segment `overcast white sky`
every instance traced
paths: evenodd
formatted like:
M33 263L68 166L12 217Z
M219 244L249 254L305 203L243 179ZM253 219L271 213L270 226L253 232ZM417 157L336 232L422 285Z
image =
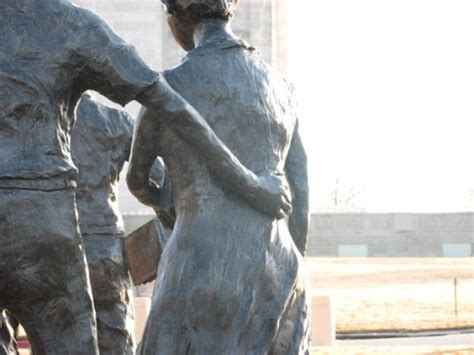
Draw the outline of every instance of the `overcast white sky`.
M355 204L371 212L431 212L472 210L474 205L474 0L290 0L289 59L289 75L297 87L300 96L302 129L309 157L312 187L312 210L325 209L331 205L331 195L339 178L341 196L347 195L350 189L362 190Z

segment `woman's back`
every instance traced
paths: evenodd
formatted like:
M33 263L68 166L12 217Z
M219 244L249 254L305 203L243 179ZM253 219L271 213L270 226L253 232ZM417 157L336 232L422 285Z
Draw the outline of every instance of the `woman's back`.
M263 354L273 347L280 335L286 318L286 309L294 304L304 313L304 298L293 295L299 284L301 258L283 221L277 222L260 213L237 196L225 191L210 174L203 160L170 131L163 126L157 138L173 184L178 217L175 227L161 258L153 301L154 305L147 326L142 352L148 354L158 349L169 349L169 354ZM292 89L282 78L261 61L249 46L237 40L222 42L219 46L199 48L191 52L181 65L165 73L168 83L199 111L220 138L246 166L257 173L283 171L296 120ZM303 327L292 326L291 331L303 334ZM299 316L302 325L306 318Z
M190 52L181 65L164 73L171 86L198 110L219 137L244 165L256 173L283 171L286 157L296 121L295 108L292 89L282 77L261 60L252 48L242 41L233 40L211 47L198 48ZM218 183L210 174L203 160L171 132L164 127L159 139L165 161L172 179L177 201L182 201L186 206L176 206L184 212L189 210L189 204L204 202L207 195L224 195Z

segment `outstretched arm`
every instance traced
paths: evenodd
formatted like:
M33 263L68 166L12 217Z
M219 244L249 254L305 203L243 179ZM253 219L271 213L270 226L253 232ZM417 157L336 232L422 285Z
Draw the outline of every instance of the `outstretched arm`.
M290 193L284 176L269 175L265 176L257 176L245 167L240 162L216 135L199 113L171 88L164 78L160 77L158 82L140 94L136 99L151 110L153 114L144 114L137 123L132 151L131 168L127 181L132 192L141 196L148 193L156 192L154 187L148 182L148 175L150 167L157 155L155 135L160 123L164 124L179 137L190 144L205 159L210 170L230 189L239 193L249 202L262 212L273 218L282 218L291 211Z
M291 210L290 196L284 176L257 176L243 166L219 139L198 112L170 87L164 78L153 71L140 59L135 49L117 36L104 21L89 11L81 8L71 7L74 22L72 27L81 29L75 31L68 49L72 68L77 68L77 87L83 90L91 89L99 92L113 101L123 105L133 100L137 100L153 112L153 115L144 117L138 124L133 158L137 168L132 171L139 176L130 175L130 189L138 194L140 199L155 198L150 192L156 192L156 186L150 185L147 174L146 179L140 171L143 167L149 172L148 166L155 160L157 154L153 150L156 145L150 136L160 120L181 139L188 142L205 160L211 172L216 175L228 189L239 193L258 209L272 217L281 218Z
M306 252L308 235L309 215L309 191L308 186L307 157L298 130L295 130L285 166L285 170L292 194L293 209L288 222L290 233L299 251L304 256Z

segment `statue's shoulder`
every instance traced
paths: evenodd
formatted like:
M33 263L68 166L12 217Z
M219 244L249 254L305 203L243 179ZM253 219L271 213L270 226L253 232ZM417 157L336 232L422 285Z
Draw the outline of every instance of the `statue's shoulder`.
M278 87L285 92L288 96L293 96L295 92L295 88L292 82L278 69L274 66L265 61L259 54L258 51L254 51L248 61L252 67L252 72L259 77L269 85Z
M255 49L245 41L238 39L239 40L226 41L219 44L214 44L211 46L201 46L190 51L183 57L181 63L163 72L167 81L178 80L178 81L183 80L194 79L200 76L206 76L212 72L218 72L223 66L230 72L235 68L228 66L230 57L238 61L242 54L237 49L244 49L250 53L254 53Z
M73 3L69 1L63 0L51 0L50 5L57 15L58 19L64 23L69 25L71 30L75 31L79 29L91 29L95 27L100 27L104 25L105 21L99 16L92 11L88 9Z
M188 55L186 55L181 62L181 63L173 67L163 71L162 74L164 77L172 87L182 84L184 85L191 77L196 71L199 67L199 64L195 57L194 59Z
M134 121L133 117L129 114L123 109L112 107L108 105L102 103L93 98L92 96L87 93L82 96L81 102L78 109L80 111L83 107L86 112L88 111L97 114L95 115L100 115L105 117L109 117L113 120L128 121Z
M111 107L103 104L95 100L88 94L84 94L77 108L77 127L87 127L92 130L96 128L104 135L116 135L116 132L124 132L130 135L133 134L134 118L124 110Z

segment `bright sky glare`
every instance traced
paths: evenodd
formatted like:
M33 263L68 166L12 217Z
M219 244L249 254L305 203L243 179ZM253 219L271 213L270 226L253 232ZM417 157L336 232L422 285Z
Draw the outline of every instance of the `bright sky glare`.
M370 212L448 212L473 210L474 204L474 0L289 0L289 77L295 83L300 97L302 134L307 147L312 185L311 206L313 211L324 210L333 204L331 196L339 179L339 196L349 195L351 189L361 192L353 204Z

